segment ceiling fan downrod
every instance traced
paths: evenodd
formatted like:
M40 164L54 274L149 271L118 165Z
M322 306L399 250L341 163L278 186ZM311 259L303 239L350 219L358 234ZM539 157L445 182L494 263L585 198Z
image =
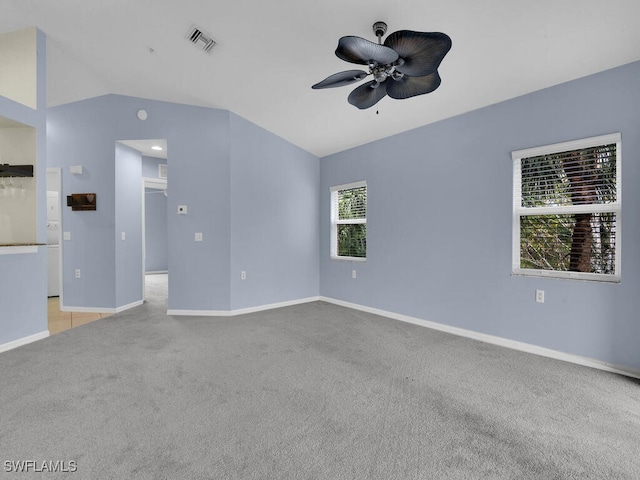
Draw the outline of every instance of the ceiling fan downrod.
M378 39L378 44L382 44L381 38L384 36L387 30L387 24L384 22L380 21L373 23L373 31L374 33Z

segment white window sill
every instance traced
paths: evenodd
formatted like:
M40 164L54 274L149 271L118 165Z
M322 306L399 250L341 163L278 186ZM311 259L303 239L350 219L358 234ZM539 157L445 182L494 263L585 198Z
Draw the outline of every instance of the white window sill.
M333 260L345 261L356 262L366 262L366 258L360 257L353 257L335 256L331 256L332 261Z
M590 281L605 283L620 283L621 279L619 275L609 275L578 272L556 271L519 269L515 269L511 272L514 276L529 277L538 277L575 280Z

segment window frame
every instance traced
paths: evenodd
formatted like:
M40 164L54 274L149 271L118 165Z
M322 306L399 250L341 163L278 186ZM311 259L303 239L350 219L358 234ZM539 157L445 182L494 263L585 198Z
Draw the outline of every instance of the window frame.
M614 283L619 283L621 278L622 226L622 166L621 133L614 133L605 135L514 151L512 152L513 170L513 206L512 229L512 275L583 280ZM596 273L520 268L521 256L520 220L522 216L539 215L572 214L578 213L615 213L616 232L614 274ZM595 147L616 143L616 201L608 204L587 204L564 206L542 207L522 207L521 182L521 160L525 158L562 153L568 151Z
M366 204L368 209L368 189L366 181L359 181L330 187L330 221L331 225L330 234L330 258L336 260L359 262L365 262L368 257L355 257L338 255L338 225L343 224L367 224L367 213L364 219L353 219L339 220L338 215L338 192L340 191L365 187L367 190L367 199Z

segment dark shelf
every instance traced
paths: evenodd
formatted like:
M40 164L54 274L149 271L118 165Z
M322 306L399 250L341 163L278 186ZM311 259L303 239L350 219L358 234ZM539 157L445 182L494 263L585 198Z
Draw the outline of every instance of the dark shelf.
M18 165L0 164L0 177L33 177L33 165Z
M26 246L43 246L48 245L45 243L2 243L4 244L0 244L0 247L7 247Z

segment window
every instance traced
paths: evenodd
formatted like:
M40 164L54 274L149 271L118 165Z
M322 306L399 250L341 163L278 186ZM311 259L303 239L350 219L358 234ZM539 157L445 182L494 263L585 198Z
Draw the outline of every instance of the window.
M592 138L513 152L514 168L513 265L513 273L519 274L606 281L620 281L620 273L621 171L620 167L621 137L619 133Z
M366 260L366 224L367 190L366 181L331 187L331 254L332 258L356 260Z

